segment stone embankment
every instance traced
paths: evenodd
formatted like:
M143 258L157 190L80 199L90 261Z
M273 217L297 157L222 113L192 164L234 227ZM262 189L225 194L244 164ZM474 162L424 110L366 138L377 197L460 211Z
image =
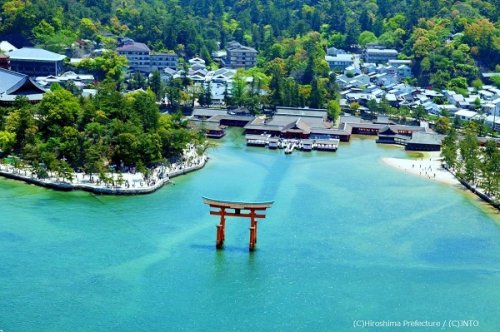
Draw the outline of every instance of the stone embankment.
M205 155L198 156L193 146L184 152L183 162L173 164L169 166L161 166L152 170L151 174L147 177L140 173L118 173L107 174L108 181L102 181L97 174L88 175L83 173L74 173L71 181L56 176L51 172L47 178L40 179L29 169L20 170L10 165L0 165L0 176L11 179L23 181L30 184L61 191L81 190L97 194L112 195L139 195L152 193L159 189L169 182L172 178L198 170L204 167L209 158Z

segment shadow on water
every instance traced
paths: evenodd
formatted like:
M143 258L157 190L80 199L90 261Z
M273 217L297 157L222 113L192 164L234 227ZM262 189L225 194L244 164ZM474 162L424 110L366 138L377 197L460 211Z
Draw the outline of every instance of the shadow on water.
M276 156L272 166L270 169L280 169L280 172L274 172L268 171L266 177L265 177L260 190L257 197L265 197L266 199L273 200L275 199L278 189L280 188L282 183L285 179L291 164L291 161L285 160L278 158L282 156ZM274 185L268 185L272 183Z
M225 245L223 249L219 250L215 248L215 245L197 244L193 244L189 246L194 249L200 249L206 251L212 251L216 252L218 256L222 255L223 257L224 252L230 252L249 253L248 247L244 247L230 246Z

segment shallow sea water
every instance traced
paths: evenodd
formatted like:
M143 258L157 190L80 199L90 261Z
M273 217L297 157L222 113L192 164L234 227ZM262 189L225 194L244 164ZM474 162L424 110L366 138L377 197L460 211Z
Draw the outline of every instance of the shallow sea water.
M156 331L165 330L206 331L344 331L353 329L353 320L391 321L418 320L422 321L477 320L480 325L473 331L497 331L500 326L500 216L462 190L402 173L383 164L380 157L406 157L401 147L378 146L371 138L358 138L341 145L337 153L295 152L289 156L280 151L246 147L240 131L232 130L209 153L211 160L203 170L174 179L175 185L169 185L152 195L132 197L97 196L81 192L61 193L0 178L0 331L86 331L91 330ZM259 225L257 252L248 253L249 221L241 218L228 220L225 249L219 252L214 249L216 217L210 216L200 196L232 200L275 200L273 206ZM368 331L381 330L371 326Z

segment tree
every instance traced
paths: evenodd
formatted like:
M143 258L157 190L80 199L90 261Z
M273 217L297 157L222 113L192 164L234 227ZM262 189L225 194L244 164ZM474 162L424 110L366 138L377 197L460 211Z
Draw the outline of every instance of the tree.
M352 102L351 104L350 102L350 106L349 104L351 110L353 110L355 114L358 114L358 111L360 107L360 104L357 102Z
M476 90L477 91L481 90L483 86L483 81L482 83L481 79L478 78L472 81L472 85Z
M176 109L179 107L181 100L181 92L183 88L181 79L180 78L176 78L169 81L165 90L169 105L172 107L170 108Z
M450 122L449 118L442 116L438 118L435 124L435 128L436 132L441 133L439 134L444 134L448 132L450 128Z
M8 155L13 148L15 144L16 140L16 134L11 132L5 131L0 131L0 148L1 152L5 155Z
M413 114L414 118L418 120L421 120L425 118L426 115L427 117L427 112L423 106L419 105L415 110L414 108Z
M312 80L311 85L311 93L309 105L313 108L321 108L323 105L323 95L321 91L321 87L317 78L316 77Z
M482 155L481 172L482 176L481 181L481 185L485 190L489 194L495 197L499 198L500 192L500 150L496 146L496 142L493 140L488 140L485 145L484 153L483 151Z
M459 145L461 159L459 175L461 177L465 180L474 184L477 179L479 172L480 161L479 158L479 145L475 131L471 128L467 128L464 136Z
M80 26L79 33L81 38L88 39L93 39L98 30L97 26L94 23L90 18L85 18L85 17L80 20Z
M156 97L156 100L160 100L163 96L162 95L162 83L160 75L160 73L157 69L152 72L152 75L149 80L149 85L151 89L154 93Z
M449 83L448 84L448 88L454 91L463 95L468 95L467 86L468 88L467 80L463 77L458 77L451 79Z
M133 108L140 118L140 123L142 123L142 127L145 132L156 130L159 126L159 121L160 115L159 108L155 101L155 96L151 90L146 91L148 92L138 92L133 95Z
M490 79L492 83L495 87L500 88L500 74L498 74L498 75L490 77Z
M16 99L16 104L23 105L14 111L9 113L5 121L5 131L15 134L16 140L14 145L12 149L19 152L26 144L34 142L37 134L38 130L34 117L34 108L30 104L24 103L22 99Z
M278 106L283 104L282 100L283 80L283 73L281 67L277 64L273 64L270 70L271 80L269 86L271 91L270 98L270 103L274 106Z
M340 104L338 100L330 100L327 105L327 110L329 118L332 119L333 122L337 122L336 121L340 115L341 111L341 109Z
M119 87L124 77L124 70L127 65L127 58L119 55L115 52L106 51L100 56L93 58L85 58L79 63L78 67L89 71L94 73L97 77L101 79L105 78L116 82L116 86Z
M442 144L441 155L446 165L451 168L454 169L457 165L458 150L457 135L455 128L450 128L447 135L444 139Z
M243 106L245 95L247 91L246 83L245 78L246 78L243 72L239 71L238 70L233 79L232 87L231 92L231 96L230 101L228 105L231 106Z
M117 136L115 142L114 147L113 160L116 164L120 164L122 162L126 165L134 165L138 162L139 158L139 144L138 137L131 133L122 133Z
M307 65L302 76L302 84L310 84L314 78L315 76L315 69L314 58L312 54L311 54L308 56Z
M477 47L479 57L491 63L498 63L500 46L499 39L499 34L494 24L486 18L481 18L465 26L464 35L464 39L469 45Z
M362 46L366 46L366 44L371 43L375 43L377 42L377 38L373 32L369 31L363 31L359 36L358 43Z
M131 78L129 81L129 89L133 90L140 89L145 89L146 87L146 80L143 74L139 71L135 71L133 74L132 80Z
M204 105L206 106L210 106L212 103L212 96L211 83L208 83L206 86L204 93L204 98L205 102Z
M38 110L38 114L41 125L41 131L55 135L60 135L64 126L71 126L75 124L80 107L79 100L68 91L61 88L50 92L46 93L40 103Z

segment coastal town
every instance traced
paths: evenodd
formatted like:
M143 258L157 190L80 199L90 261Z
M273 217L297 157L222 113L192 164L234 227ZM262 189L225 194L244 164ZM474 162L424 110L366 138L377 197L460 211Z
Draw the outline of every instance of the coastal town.
M264 0L0 0L0 267L0 331L324 331L377 330L433 331L452 330L497 331L499 326L500 285L500 5L494 0Z
M237 42L228 43L227 48L211 54L219 69L210 69L202 58L196 56L180 64L178 54L153 52L147 45L128 38L120 38L116 53L126 59L125 76L128 89L125 94L143 91L144 82L158 80L157 85L167 85L177 80L189 80L187 101L175 101L172 93L166 92L158 101L159 107L168 113L174 102L182 107L185 118L193 129L203 131L208 138L219 139L225 135L225 127L243 127L247 145L281 149L287 154L296 150L309 151L313 150L338 151L341 142L349 142L352 135L377 135L377 143L402 145L407 151L440 151L446 132L439 123L444 118L446 127L466 125L473 122L489 129L490 136L500 132L500 89L491 84L465 88L466 95L450 90L437 90L412 86L411 60L400 60L398 51L375 44L369 44L359 53L350 53L334 47L327 47L324 58L339 89L338 107L334 114L323 108L278 106L274 109L251 110L247 107L233 106L231 100L237 89L252 90L256 77L242 76L240 71L254 68L258 51ZM81 64L103 56L111 51L88 40L82 40L69 50L70 57L39 48L22 47L18 48L6 41L1 42L2 57L0 102L5 106L13 105L20 95L31 103L41 102L54 83L84 97L95 97L99 91L94 87L98 79ZM112 175L109 183L99 180L94 184L86 183L86 188L103 186L116 188L112 190L95 189L101 193L139 193L155 191L172 176L165 175L149 182L144 174L139 182L130 172L124 172L125 181L115 181ZM69 182L81 183L71 188L82 188L83 181L76 171ZM3 174L21 174L13 165L5 167ZM479 137L479 142L484 145L489 139L500 145L500 138ZM488 81L497 73L483 73L483 81ZM195 165L204 165L207 156L202 155ZM256 93L264 97L270 92L262 89ZM33 179L36 174L29 170L26 176ZM52 181L50 176L39 183L45 184ZM138 182L143 189L134 188ZM155 167L152 174L159 173Z

